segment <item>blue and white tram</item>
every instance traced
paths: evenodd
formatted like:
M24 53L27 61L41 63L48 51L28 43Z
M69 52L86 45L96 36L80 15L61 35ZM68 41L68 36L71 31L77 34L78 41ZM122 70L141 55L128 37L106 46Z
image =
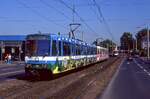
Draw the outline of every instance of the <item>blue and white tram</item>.
M63 72L80 67L81 66L85 66L88 64L94 63L95 62L100 61L104 58L98 59L99 56L97 55L98 49L105 50L107 49L104 49L91 45L79 40L61 36L62 35L46 34L30 34L32 35L27 35L26 40L26 53L25 60L26 64L25 69L26 73L37 73L37 72L41 74L44 73L55 74Z

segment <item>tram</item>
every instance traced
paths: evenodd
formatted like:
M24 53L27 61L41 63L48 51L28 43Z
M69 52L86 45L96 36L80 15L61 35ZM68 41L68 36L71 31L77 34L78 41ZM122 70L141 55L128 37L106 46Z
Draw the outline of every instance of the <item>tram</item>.
M56 74L71 70L82 66L86 66L89 64L97 62L108 59L108 49L102 47L91 45L87 43L80 40L70 38L62 36L63 35L49 34L31 34L26 36L26 44L25 53L26 51L25 62L26 63L25 70L26 74L30 74L49 75Z

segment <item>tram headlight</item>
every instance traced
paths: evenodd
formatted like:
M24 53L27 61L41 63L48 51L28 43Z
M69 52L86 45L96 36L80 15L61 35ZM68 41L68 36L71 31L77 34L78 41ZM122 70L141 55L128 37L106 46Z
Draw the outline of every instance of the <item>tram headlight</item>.
M45 69L47 69L47 64L43 64L42 68L43 67Z
M27 64L26 63L25 68L31 68L32 67L31 64Z

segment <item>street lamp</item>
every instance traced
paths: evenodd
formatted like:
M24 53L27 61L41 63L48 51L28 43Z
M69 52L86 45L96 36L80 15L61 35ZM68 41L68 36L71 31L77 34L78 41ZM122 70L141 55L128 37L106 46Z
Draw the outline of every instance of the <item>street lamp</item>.
M133 45L136 52L137 52L138 48L137 47L137 35L136 34L137 32L132 33L135 34L135 41L133 41ZM140 27L135 27L138 28ZM134 45L135 43L135 47Z
M149 60L150 56L150 54L149 56L150 52L149 49L150 51L149 44L149 36L150 38L149 33L149 29L147 25L147 45L148 43L147 48L148 56L147 56Z

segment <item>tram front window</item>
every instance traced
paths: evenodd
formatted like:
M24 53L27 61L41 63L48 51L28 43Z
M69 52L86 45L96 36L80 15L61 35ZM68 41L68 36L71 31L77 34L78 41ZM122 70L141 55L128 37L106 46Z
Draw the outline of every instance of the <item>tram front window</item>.
M36 46L36 41L34 40L27 40L26 43L26 55L28 56L32 56L36 54L37 44Z
M37 47L38 45L37 50L37 55L40 56L48 56L50 53L50 41L48 40L38 40L37 43Z
M27 40L26 45L26 55L29 56L46 56L50 54L50 41L48 40Z

